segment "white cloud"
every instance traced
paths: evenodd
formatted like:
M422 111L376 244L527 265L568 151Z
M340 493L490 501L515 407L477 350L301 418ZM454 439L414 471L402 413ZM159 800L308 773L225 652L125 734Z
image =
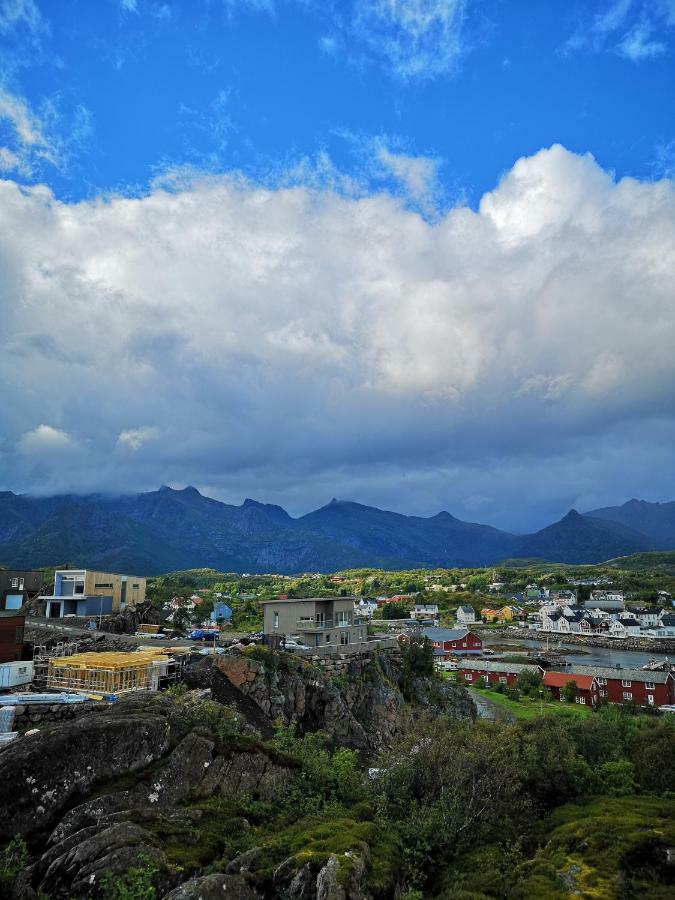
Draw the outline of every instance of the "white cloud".
M431 212L434 208L434 201L438 194L437 176L439 165L439 160L426 156L412 156L391 151L382 140L377 140L373 147L377 161L387 174L388 172L401 182L407 195L420 206L424 212Z
M30 108L24 99L0 87L0 120L7 123L12 133L13 146L0 148L0 161L5 169L15 169L22 174L27 174L33 171L36 163L48 162L54 165L57 161L55 152L51 143L45 135L42 121Z
M465 30L469 0L355 0L352 27L354 34L374 57L381 59L392 74L403 80L426 79L454 71L465 52Z
M583 50L598 52L610 50L635 63L648 60L667 52L671 29L675 26L675 5L672 0L606 0L597 12L598 5L593 6L594 13L583 18L576 30L563 46L563 52L572 52Z
M631 29L617 46L618 53L634 62L639 62L666 53L667 47L663 41L651 39L655 29L649 23L643 22Z
M0 0L0 34L5 34L24 27L30 32L39 32L46 29L46 25L34 0Z
M651 480L663 497L675 491L675 472L657 468L655 441L664 449L675 432L672 398L675 393L675 305L675 188L672 181L615 180L593 160L556 146L519 160L475 210L460 205L429 221L409 209L404 198L385 193L344 195L325 181L264 187L236 175L212 176L185 173L138 198L111 197L70 204L55 199L46 187L25 188L0 180L0 368L2 432L8 437L2 475L7 488L147 488L160 483L198 483L233 498L250 495L307 506L328 496L351 496L411 508L452 505L444 496L481 495L512 506L519 494L553 490L559 470L568 496L577 478L600 478L636 493ZM27 429L55 420L64 434L78 434L78 453L37 474L12 446L25 447ZM616 449L612 464L599 464L609 440Z
M146 443L159 439L161 435L160 429L150 426L142 427L124 430L120 433L117 439L117 444L119 447L133 451L137 451Z
M19 440L19 449L21 453L35 455L60 453L72 447L74 442L67 432L49 425L41 424L34 429L23 434Z

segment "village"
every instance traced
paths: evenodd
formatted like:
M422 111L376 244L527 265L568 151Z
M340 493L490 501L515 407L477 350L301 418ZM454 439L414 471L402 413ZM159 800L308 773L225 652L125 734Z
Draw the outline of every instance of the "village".
M14 726L27 704L77 702L81 700L113 702L120 695L135 691L160 690L181 681L186 664L196 655L217 654L233 644L261 644L276 652L294 653L318 665L420 640L431 645L436 671L472 689L484 687L512 691L521 683L536 681L535 696L594 709L604 703L651 708L665 713L675 710L675 674L666 656L647 665L585 665L577 660L568 664L564 652L493 650L489 645L497 634L563 640L613 641L617 647L638 638L640 645L675 650L675 614L669 593L660 591L661 608L627 605L622 591L606 587L592 589L582 602L572 590L553 590L531 583L511 601L496 606L460 603L451 611L427 600L437 591L432 583L423 595L426 602L417 602L418 592L374 596L333 596L295 597L285 593L259 600L254 592L237 594L236 602L259 608L261 627L248 633L233 629L233 598L204 588L190 595L171 597L155 609L146 599L147 583L144 577L80 569L56 569L51 583L46 585L42 571L0 571L0 692L0 727L5 743L19 734ZM186 611L191 614L186 628L177 624ZM342 578L332 575L329 582L342 590ZM119 630L121 620L127 633L114 636L106 629Z

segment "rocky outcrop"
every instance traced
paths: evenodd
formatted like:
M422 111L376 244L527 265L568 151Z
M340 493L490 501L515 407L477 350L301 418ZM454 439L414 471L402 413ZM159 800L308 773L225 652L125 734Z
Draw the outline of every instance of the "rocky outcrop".
M255 705L268 722L279 721L296 727L300 733L322 730L330 734L336 743L367 753L375 752L387 745L400 726L402 718L406 713L404 701L396 682L400 674L391 668L391 663L383 664L375 654L369 659L354 661L355 674L339 679L331 679L320 668L294 656L268 653L257 658L242 648L235 646L219 656L214 663L212 694L217 699L231 701L233 689Z
M15 834L42 830L52 824L64 810L79 798L87 795L96 783L113 777L142 769L165 754L169 747L170 726L165 715L157 714L157 707L139 711L137 706L120 704L119 708L105 712L97 712L43 731L38 734L15 741L0 753L0 836L9 837Z
M166 860L155 838L146 830L132 823L125 821L101 828L97 824L80 830L52 847L43 855L36 866L33 881L39 891L52 896L59 896L63 893L69 896L85 897L96 894L104 877L112 878L125 875L129 868L135 866L146 866L151 863L158 867L166 864Z
M259 900L261 895L256 892L242 879L228 874L217 873L189 880L165 896L163 900L224 900Z
M265 752L240 752L216 758L210 766L209 771L205 773L196 792L198 796L206 797L216 795L230 796L234 794L244 794L265 801L272 800L280 796L294 776L293 769L274 762Z

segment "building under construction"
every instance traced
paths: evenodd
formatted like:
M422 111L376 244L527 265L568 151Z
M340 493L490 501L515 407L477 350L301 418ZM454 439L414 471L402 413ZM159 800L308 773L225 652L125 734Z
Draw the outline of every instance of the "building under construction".
M148 649L135 652L88 652L50 658L47 665L46 684L47 689L83 692L88 694L115 695L141 690L157 690L162 683L178 680L181 668L181 660L167 654L165 649Z

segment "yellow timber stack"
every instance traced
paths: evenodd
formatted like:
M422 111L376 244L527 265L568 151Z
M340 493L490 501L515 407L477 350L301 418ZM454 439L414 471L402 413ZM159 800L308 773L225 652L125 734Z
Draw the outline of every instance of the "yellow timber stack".
M76 654L68 657L56 657L49 659L46 687L55 689L104 694L117 694L139 690L152 689L156 682L153 676L159 674L160 664L169 664L170 658L160 648L144 650L140 652L93 652Z

